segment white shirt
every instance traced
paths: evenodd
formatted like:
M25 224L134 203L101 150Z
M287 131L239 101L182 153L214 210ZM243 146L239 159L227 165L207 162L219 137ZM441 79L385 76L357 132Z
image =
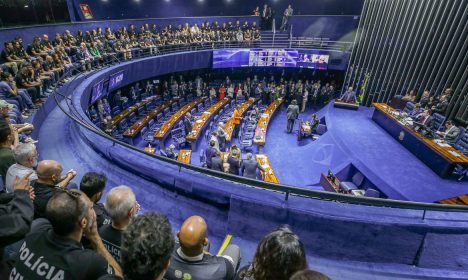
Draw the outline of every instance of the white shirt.
M5 189L7 193L9 193L13 192L13 185L17 175L20 179L21 178L27 175L32 172L32 173L29 177L29 181L37 180L38 179L37 174L34 169L16 163L8 168L5 180L6 181L5 185Z

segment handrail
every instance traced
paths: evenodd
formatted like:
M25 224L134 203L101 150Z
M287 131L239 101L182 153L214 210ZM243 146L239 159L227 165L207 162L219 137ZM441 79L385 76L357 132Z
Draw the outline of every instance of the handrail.
M261 189L283 193L286 201L291 196L298 196L313 199L333 201L343 203L371 206L431 211L468 212L468 207L464 206L404 201L377 198L359 197L336 193L314 190L282 184L275 184L225 173L177 161L156 154L148 153L129 144L118 140L108 135L91 123L87 123L88 119L77 117L78 113L73 113L74 105L72 100L61 94L55 89L52 95L56 103L60 110L76 123L88 130L114 143L137 152L145 154L155 159L178 166L180 171L182 168L223 179ZM62 95L70 110L70 112L65 109L58 98L58 95ZM87 77L102 70L101 69L85 74ZM81 75L75 75L75 79ZM138 62L138 59L133 60ZM68 101L72 102L69 105Z

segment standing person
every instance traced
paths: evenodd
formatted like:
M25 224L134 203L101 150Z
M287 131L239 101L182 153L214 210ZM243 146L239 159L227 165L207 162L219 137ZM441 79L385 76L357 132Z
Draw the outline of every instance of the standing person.
M288 8L284 11L282 20L282 24L280 28L281 31L286 31L288 26L289 17L293 14L293 10L291 5L288 5Z
M302 105L301 112L304 112L308 101L308 97L309 93L307 87L305 87L303 92L303 96Z
M291 104L288 106L287 111L287 121L288 119L287 128L287 132L290 133L292 132L294 125L295 119L297 119L299 115L299 107L296 100L292 100Z
M234 126L234 135L233 133L234 138L237 138L239 133L241 121L241 116L239 111L236 106L235 110L234 108L233 116L232 116L234 120L233 122Z
M223 100L225 98L226 92L226 87L225 89L224 85L220 85L222 86L219 89L219 101Z
M265 3L261 14L261 29L263 30L267 29L268 13L269 13L268 9L268 5L266 4Z
M189 113L187 113L184 118L183 123L185 136L186 136L192 131L191 114Z
M217 134L220 151L224 152L226 148L226 141L225 124L222 122L221 121L218 125Z
M241 172L243 176L248 178L257 179L257 169L259 169L264 172L265 172L265 170L253 157L252 153L247 153L246 158L246 160L243 160L241 166Z

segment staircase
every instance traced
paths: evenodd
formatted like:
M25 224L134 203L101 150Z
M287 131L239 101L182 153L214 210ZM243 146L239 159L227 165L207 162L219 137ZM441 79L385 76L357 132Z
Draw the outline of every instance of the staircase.
M276 31L276 33L272 31L261 31L261 41L259 47L264 48L272 47L279 48L289 48L289 33L287 32L280 31Z

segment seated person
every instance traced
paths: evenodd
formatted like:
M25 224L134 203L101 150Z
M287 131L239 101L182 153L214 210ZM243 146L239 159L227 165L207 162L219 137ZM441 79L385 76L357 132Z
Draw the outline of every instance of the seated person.
M327 276L319 272L311 270L305 269L307 270L302 270L295 273L290 279L291 280L329 280L331 279Z
M172 254L170 265L165 277L166 279L171 280L181 279L181 274L186 279L233 279L240 261L240 250L238 246L234 245L229 245L224 251L222 256L214 256L209 253L204 251L204 246L208 245L207 225L204 219L199 216L193 216L184 221L177 235L180 242L180 247L175 250Z
M357 92L353 91L353 87L349 87L347 91L342 94L339 99L339 101L349 103L357 103L357 100L356 93Z
M249 120L253 122L257 122L260 117L259 107L258 109L258 107L254 107L256 108L250 113Z
M244 280L251 279L264 279L289 280L292 275L298 271L303 270L307 268L307 260L306 260L304 247L298 236L293 233L287 226L283 226L278 229L270 233L264 237L258 246L251 265L241 268L238 274L238 279Z
M169 266L171 254L174 250L174 239L169 221L164 215L152 212L148 212L134 218L122 235L122 256L121 263L125 276L125 280L143 280L150 279L159 280L163 278ZM122 278L111 275L107 275L99 278L99 280L124 280Z
M137 203L135 195L130 187L124 186L119 186L110 190L106 197L105 208L107 212L112 220L112 223L104 225L99 229L99 234L107 250L114 258L119 263L121 259L121 244L122 232L127 228L132 218L139 212L139 204Z
M408 113L408 117L412 118L416 118L418 115L424 111L421 107L421 104L420 103L416 103L413 109L413 110Z
M459 136L461 132L460 128L459 128L453 124L453 123L450 119L446 124L446 130L443 132L437 131L436 133L444 139L448 144L453 145L454 145Z
M105 248L98 233L92 203L82 192L75 190L58 189L47 205L45 213L48 218L37 222L25 239L16 258L9 279L44 279L48 278L53 279L95 279L107 274L115 274L122 275L120 267ZM96 251L85 249L81 246L80 241L84 233L92 244Z
M30 143L26 143L24 144L19 144L13 151L14 158L16 163L10 166L8 169L5 180L5 188L8 193L13 192L13 188L16 177L21 178L29 174L29 182L37 180L37 176L36 172L33 168L37 167L38 159L38 154L35 145Z
M175 146L176 145L172 144L167 148L166 149L166 156L171 159L177 159L178 154L175 151Z
M73 170L68 171L66 175L64 176L61 175L62 171L62 167L60 163L54 160L44 160L39 162L36 170L37 174L38 180L33 183L32 186L34 188L36 195L34 202L34 206L35 218L41 218L45 217L47 205L50 199L53 195L56 188L54 187L58 186L65 189L70 181L76 176L76 172Z
M311 119L310 121L305 122L304 126L303 124L303 129L304 129L306 133L310 134L314 132L318 126L320 122L319 118L318 118L317 114L312 114Z

